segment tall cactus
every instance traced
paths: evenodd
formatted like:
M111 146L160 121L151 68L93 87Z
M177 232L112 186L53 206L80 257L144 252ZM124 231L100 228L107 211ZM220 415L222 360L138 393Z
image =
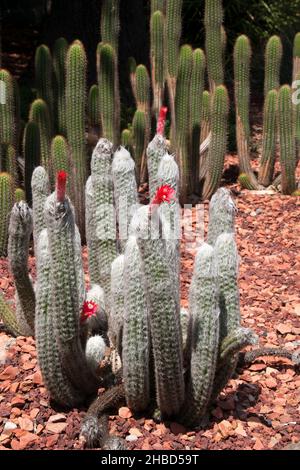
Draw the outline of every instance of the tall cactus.
M150 99L150 79L147 68L143 65L139 65L136 69L135 75L136 91L137 111L144 113L145 121L145 128L144 143L141 155L137 156L137 160L141 159L141 179L143 182L146 178L146 173L147 169L146 164L146 146L149 141L151 129ZM135 135L133 131L133 136L135 139Z
M124 382L126 399L128 406L135 411L141 411L146 409L149 403L150 397L150 333L149 328L147 299L143 276L142 260L135 235L131 235L126 245L125 254L124 279L125 291L125 314L123 330L122 357Z
M208 74L210 86L210 90L213 92L215 88L224 82L223 58L222 35L223 9L222 0L206 0L205 5L205 28L206 34L205 47L206 53Z
M120 26L119 16L120 2L119 0L103 0L102 4L101 17L101 26L100 24L101 39L103 43L110 44L116 52L116 56L118 56L118 46Z
M34 121L29 121L26 126L24 131L23 142L23 152L25 163L25 182L26 200L31 205L32 201L31 180L32 174L35 168L40 165L40 134L38 125Z
M208 170L203 189L203 199L209 199L218 188L222 175L227 144L227 129L229 106L229 101L227 89L221 85L216 88L213 98L211 116L211 141L207 158L208 160Z
M132 126L132 136L134 155L135 160L137 177L138 183L143 182L143 163L145 160L145 153L147 142L147 134L149 133L148 128L149 130L146 113L143 111L137 110L134 115Z
M293 118L292 95L291 88L287 85L283 85L279 91L278 104L279 125L280 147L281 178L282 194L292 194L296 188L295 174L296 160L296 152L294 135Z
M37 93L37 98L43 99L47 104L49 108L51 118L53 121L54 115L54 93L53 78L54 74L52 57L49 49L46 45L42 44L36 49L35 58L35 78Z
M57 126L55 130L60 134L66 136L66 122L65 99L65 93L66 65L66 60L68 48L68 43L65 38L61 37L56 40L54 44L53 51L53 66L55 79L56 103L55 109L57 117Z
M224 233L234 233L235 229L234 224L235 219L236 209L235 205L231 197L230 192L227 188L222 187L218 189L211 199L209 206L209 223L208 228L207 243L214 246L219 236Z
M299 76L300 72L300 32L298 32L295 36L294 40L293 55L293 81L297 80Z
M150 199L153 198L158 188L158 170L161 160L167 151L167 146L166 139L160 134L156 134L152 141L148 144L147 151L147 162L149 179L149 183Z
M210 119L211 99L211 95L209 91L205 90L202 97L202 105L201 128L201 134L200 141L202 145L209 136L210 128ZM202 181L205 177L207 170L207 151L201 155L199 165L199 180Z
M53 175L57 175L58 172L62 170L68 174L67 188L67 192L69 196L72 201L75 199L74 194L73 182L74 180L74 172L73 161L71 156L71 152L67 140L63 136L57 135L52 139L51 146L51 164Z
M282 44L281 40L279 36L273 35L268 41L266 46L265 55L265 77L264 92L266 96L270 90L276 89L278 90L280 86L280 75L281 63L283 51Z
M182 203L186 202L190 190L191 176L191 165L189 153L189 107L190 89L192 72L193 56L192 48L188 45L181 46L179 61L176 89L175 105L176 121L176 155L180 171L180 180L179 184L180 188L180 196Z
M43 167L39 166L33 171L31 183L32 190L33 210L33 231L35 254L37 258L38 239L41 233L45 228L46 226L44 219L44 207L46 200L49 195L50 189L49 179L48 175L46 171Z
M165 7L166 1L164 0L151 0L151 12L152 14L157 11L159 10L159 11L163 12L165 11Z
M236 109L236 134L240 168L240 172L247 175L253 189L257 189L258 186L256 178L251 168L250 159L250 123L249 119L250 95L250 71L251 49L250 41L247 36L243 35L236 40L234 52L235 99Z
M150 26L151 40L151 67L152 77L153 99L153 112L157 117L162 104L164 90L165 74L164 49L164 43L165 39L164 34L164 29L165 21L163 13L158 9L152 13Z
M88 97L88 114L89 126L93 129L100 129L100 118L99 97L99 90L98 85L94 84L90 89Z
M166 3L166 21L165 25L166 69L166 73L168 88L169 100L172 122L172 129L171 133L174 134L176 125L175 106L176 81L178 66L179 47L181 34L181 24L182 0L168 0Z
M8 233L9 217L13 204L13 191L12 178L8 173L0 173L0 257L6 256L7 252Z
M80 41L74 41L68 50L66 66L66 104L67 126L67 137L71 148L74 165L74 194L75 200L73 201L76 209L76 221L82 237L84 238L85 225L84 222L85 213L84 204L84 187L87 175L87 157L85 137L85 107L86 85L86 73L87 67L86 56L84 48Z
M276 144L277 138L277 112L278 92L275 90L270 90L265 99L263 121L263 147L259 173L259 177L258 182L264 186L268 186L272 181L274 171L275 159Z
M121 357L122 351L122 333L124 322L125 309L124 302L125 287L124 272L124 254L120 254L112 263L111 266L111 301L109 319L109 336L112 343L115 347Z
M50 144L51 146L52 130L49 109L46 102L41 99L36 99L32 104L30 110L29 116L29 120L36 123L39 129L41 150L40 152L41 160L41 164L47 171L51 180L53 180L52 174Z
M14 81L12 76L8 70L4 69L0 69L0 79L4 93L4 102L0 104L0 144L7 144L15 145L16 130L15 113L14 86ZM0 161L1 168L0 166L1 171L5 171Z
M6 329L13 335L16 336L20 336L22 333L20 328L17 322L14 311L12 309L5 300L3 295L1 291L0 292L0 318L4 324Z
M98 283L100 279L100 271L98 263L98 243L96 231L95 216L95 195L91 175L86 182L85 195L86 217L86 239L88 251L89 271L90 277L90 281L92 285Z
M199 179L199 153L201 129L202 107L202 103L204 87L204 76L206 64L204 53L201 49L195 49L193 53L193 62L191 78L190 97L190 147L192 163L191 164L191 170L193 177L193 188L194 192L198 191Z

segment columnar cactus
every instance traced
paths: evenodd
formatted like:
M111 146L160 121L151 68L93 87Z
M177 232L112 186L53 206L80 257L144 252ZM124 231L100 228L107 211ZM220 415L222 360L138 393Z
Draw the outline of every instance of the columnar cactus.
M66 60L68 48L69 44L65 38L61 37L55 41L53 49L53 65L55 80L56 102L56 106L57 126L53 128L60 134L66 136L67 131L66 128L66 121L65 98L65 90L66 82L65 84L66 74Z
M164 89L165 77L164 48L164 39L165 41L164 32L165 22L163 13L158 9L153 11L151 18L150 28L151 38L151 65L152 77L153 99L153 111L156 117L157 116L162 105Z
M102 2L101 19L100 31L101 33L101 39L103 43L110 44L116 52L116 56L118 56L118 46L120 26L119 15L120 4L119 0L105 0Z
M167 109L162 107L160 114L160 118L159 122L163 120L163 127L162 131L157 133L150 143L148 144L147 151L147 162L149 182L150 199L153 198L158 188L158 181L157 176L158 170L161 160L167 151L167 145L166 140L163 135L164 131L164 126Z
M47 104L49 108L51 118L53 121L54 113L54 95L53 78L54 74L52 58L51 53L49 49L46 45L42 44L36 49L35 58L35 80L37 92L37 98L43 99Z
M63 136L57 135L52 139L51 146L51 165L53 170L53 174L56 175L58 171L63 170L68 173L70 183L73 179L72 168L71 161L70 152L67 141ZM68 189L68 193L71 194L72 192L69 184Z
M36 99L32 104L30 110L29 116L29 120L36 123L39 129L40 139L40 149L41 164L47 171L51 180L53 180L52 176L51 159L51 154L50 150L52 134L53 133L51 123L49 109L46 102L41 99Z
M151 12L152 14L157 11L160 10L158 11L164 12L165 10L165 0L151 0Z
M190 113L189 111L190 119L190 145L192 162L191 165L191 170L193 177L193 189L195 193L198 190L199 180L199 153L201 129L202 107L202 102L204 87L204 76L206 64L204 52L200 49L196 49L193 53L193 62L191 78L190 97Z
M68 142L71 148L74 166L74 179L73 183L75 200L73 201L76 209L76 221L82 237L84 238L85 223L84 222L85 213L84 204L84 186L86 182L87 172L87 157L85 137L85 105L86 83L86 71L87 67L86 56L84 48L80 41L74 41L68 51L66 65L66 104L67 126L67 132Z
M150 137L151 125L150 102L150 78L147 69L144 65L137 65L135 76L136 90L137 112L144 113L145 127L144 135L144 139L143 148L139 150L143 152L136 157L137 161L141 160L141 168L140 172L141 180L146 180L146 147ZM137 126L137 123L141 124L142 115L140 113L138 118L137 115L135 122L133 122L133 137L135 141L134 123ZM142 135L138 135L141 132L137 132L137 138L140 142L140 145L142 142Z
M224 83L223 57L222 36L223 8L221 0L206 0L205 5L205 23L206 37L205 46L207 62L207 66L210 85L210 90L214 92L214 88Z
M150 398L150 336L148 316L147 296L144 283L142 261L136 237L131 235L126 245L125 254L124 279L125 291L125 302L123 330L122 355L123 372L126 400L129 407L135 411L141 411L146 409L149 404Z
M201 128L201 134L200 141L202 145L209 136L210 130L210 119L211 99L211 95L209 91L205 90L202 97L202 105ZM202 181L205 177L207 170L207 151L201 155L199 165L199 180Z
M127 149L129 151L131 150L132 146L132 134L130 130L131 129L125 129L122 131L121 138L121 145Z
M32 281L28 272L28 266L29 244L33 226L31 210L24 201L14 205L11 213L9 225L9 232L8 253L10 264L10 269L13 276L16 288L17 298L17 307L16 314L18 322L22 330L24 335L33 334L34 330L35 308L35 295Z
M299 76L300 72L300 33L298 32L295 36L294 40L293 55L293 81L297 80Z
M249 117L250 113L249 109L250 105L250 71L251 49L250 41L247 36L243 35L236 40L234 51L235 98L236 110L236 136L240 167L240 173L246 173L254 190L258 187L256 178L251 168L250 161L250 124Z
M17 162L16 147L10 144L8 144L5 148L5 162L6 172L10 174L11 175L12 183L13 190L14 190L18 180Z
M31 185L32 191L32 197L33 219L33 232L35 252L37 257L37 253L38 241L40 234L46 227L44 219L44 207L46 200L49 195L50 191L49 177L46 171L43 167L39 166L34 171L32 175Z
M94 206L94 202L95 195L91 175L86 182L85 195L86 217L86 240L88 249L89 271L91 284L96 284L100 279L100 272L98 262L97 252L98 244L96 232L95 215Z
M121 357L122 351L122 333L124 322L124 316L125 312L124 301L125 284L124 275L124 256L125 255L121 254L112 262L111 267L111 302L109 318L109 333L110 339L112 343L116 348Z
M269 40L266 46L265 55L265 79L264 92L266 96L270 90L276 89L278 90L280 86L280 73L283 50L281 40L279 36L273 35Z
M181 47L179 60L177 80L176 89L175 104L176 122L175 126L176 144L176 155L180 171L180 197L185 203L190 190L191 178L191 165L189 151L189 110L190 90L192 70L193 60L193 53L192 49L188 44Z
M207 158L208 170L203 190L203 199L209 199L218 188L222 175L227 144L227 126L229 107L229 102L227 89L221 85L216 88L213 98L211 116L211 141Z
M12 178L8 173L0 173L0 257L6 256L7 252L8 233L9 217L13 204L13 191Z
M212 197L209 206L209 223L208 228L207 243L214 246L219 236L223 233L234 233L235 229L234 224L236 211L236 207L230 195L230 191L225 188L219 188L216 192Z
M90 89L88 99L88 116L89 126L93 129L100 129L100 118L99 97L99 90L98 85L93 84Z
M16 188L15 193L15 202L17 203L23 201L27 200L26 199L25 192L22 188Z
M15 145L16 130L15 111L14 86L14 81L12 76L8 70L4 69L0 69L0 79L5 95L5 102L0 104L0 144L8 144ZM5 171L5 169L0 161L0 167L1 171Z
M40 134L38 125L34 121L29 121L26 126L24 131L23 142L23 152L25 163L25 186L26 198L27 202L31 205L32 201L31 178L34 170L40 163Z
M17 322L14 311L13 310L8 304L5 300L3 295L1 291L0 293L0 318L3 322L7 330L14 336L18 336L22 335L21 329L20 328Z
M263 119L263 146L261 163L260 164L259 177L258 182L264 186L270 185L272 181L274 171L277 136L277 112L278 92L275 90L270 90L265 99Z
M145 148L147 144L147 134L149 134L149 127L146 114L144 111L137 110L134 115L132 126L132 136L134 156L136 166L136 170L138 183L143 182L143 162L145 162Z
M278 104L280 147L281 178L282 192L284 194L292 194L296 188L295 174L296 160L296 153L293 122L293 114L292 95L291 88L287 85L283 85L279 91Z

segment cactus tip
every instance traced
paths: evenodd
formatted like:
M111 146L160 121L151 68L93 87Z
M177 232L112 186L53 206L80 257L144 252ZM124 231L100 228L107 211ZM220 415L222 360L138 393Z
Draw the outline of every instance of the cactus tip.
M57 176L56 187L57 197L57 201L59 202L63 202L65 198L66 189L67 177L68 176L66 172L62 170L60 171L58 171Z
M167 113L168 109L167 107L161 107L157 124L157 134L163 135L164 133L166 118Z

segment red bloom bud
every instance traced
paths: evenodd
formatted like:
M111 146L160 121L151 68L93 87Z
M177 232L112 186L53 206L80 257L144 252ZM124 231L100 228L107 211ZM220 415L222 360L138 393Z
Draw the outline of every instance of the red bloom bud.
M167 107L162 107L160 110L159 116L157 124L157 134L163 135L164 134L166 118L167 113L168 109Z
M96 315L98 308L98 303L97 305L94 301L90 300L91 301L85 301L82 308L80 320L82 321L80 322L84 322L87 320L92 316Z
M151 203L151 206L155 205L159 205L163 203L164 202L170 203L171 201L175 199L175 190L168 185L164 185L157 189L157 191Z
M62 170L57 173L56 186L56 191L57 201L59 202L63 202L65 198L66 189L67 177L68 176L66 172Z

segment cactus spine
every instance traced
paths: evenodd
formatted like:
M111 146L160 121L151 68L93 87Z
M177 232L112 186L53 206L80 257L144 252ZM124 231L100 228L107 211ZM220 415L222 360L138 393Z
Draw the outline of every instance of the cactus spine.
M216 88L214 95L212 104L211 123L211 132L212 134L211 141L207 158L208 170L203 190L203 199L209 199L218 188L222 175L227 144L227 126L229 107L229 102L227 89L221 85Z
M86 71L87 67L85 49L80 41L74 41L68 50L66 66L66 103L67 125L67 135L69 144L71 148L74 165L74 204L76 208L76 221L82 237L84 238L84 232L85 228L84 219L85 215L84 202L84 186L86 181L87 167L87 158L85 138L85 105L86 83Z
M136 87L136 91L137 111L139 111L139 117L137 119L136 126L139 122L139 131L137 128L137 136L134 131L132 136L136 137L139 142L138 149L139 147L140 154L136 156L137 161L141 160L140 177L143 182L146 178L146 146L149 141L151 128L150 101L150 80L149 75L147 69L144 65L140 65L136 68L135 79ZM144 135L144 142L143 147L141 147L142 141L141 129L142 120L145 120L145 126L142 126L145 128ZM140 113L145 114L143 119Z
M49 175L51 180L54 180L52 176L50 144L51 146L52 131L49 110L47 105L45 101L41 99L36 99L32 104L30 110L29 116L29 120L36 123L39 129L41 150L40 151L41 160L41 164L47 171Z
M66 128L65 94L66 78L66 60L68 48L68 43L65 38L61 37L55 41L53 51L53 66L55 78L56 92L56 104L57 126L57 130L59 134L66 136L67 131Z
M31 205L32 201L31 180L32 174L34 170L40 163L40 134L38 125L34 121L29 121L26 126L24 131L23 144L23 152L25 163L25 186L26 198L27 202Z
M7 252L8 230L9 221L9 217L13 204L13 193L12 178L8 173L4 173L0 173L0 257L6 256Z
M258 187L255 175L252 171L250 161L250 126L249 117L250 95L250 71L251 49L250 41L247 36L243 35L237 39L234 50L234 64L235 86L236 119L236 134L238 151L240 166L240 172L247 174L252 186L252 190Z
M193 59L193 53L191 48L188 44L181 47L179 61L176 89L175 105L176 119L176 151L177 159L180 170L180 180L179 184L180 188L180 197L184 203L185 202L189 193L191 180L191 167L189 153L189 126L187 116L189 116L189 103L191 79Z
M278 92L275 90L271 90L267 95L265 101L264 108L263 123L263 145L262 156L259 173L259 183L265 186L271 185L272 180L274 171L275 159L275 155L277 135L277 110Z
M206 36L205 47L206 53L208 74L210 85L210 89L213 93L215 88L224 83L223 59L222 36L223 9L222 0L206 0L205 5L205 24Z
M192 162L191 163L191 170L193 177L193 189L195 193L198 190L199 176L199 153L201 129L202 106L202 102L204 87L204 76L206 64L204 52L200 49L196 49L193 53L193 62L191 78L190 97L190 145Z
M69 146L67 140L63 136L57 135L52 139L51 146L51 166L53 171L53 175L57 175L58 172L62 170L68 174L67 192L71 200L74 200L74 187L73 189L74 171L73 164L71 158Z
M287 84L281 87L279 92L278 103L279 125L280 147L281 178L282 190L282 194L292 194L296 188L295 174L296 160L296 152L294 135L292 95L291 89Z
M158 11L164 12L165 8L165 0L151 0L151 12L152 14L157 11L160 10Z
M265 79L264 92L266 96L270 90L276 89L278 90L280 86L280 73L282 56L283 52L281 38L275 35L269 39L266 46L265 57Z
M124 272L124 256L125 255L121 254L112 262L111 267L111 303L109 321L109 333L110 339L121 357L122 351L122 333L124 322L124 316L125 312L124 305L124 293L125 289Z
M51 118L53 121L54 113L54 96L53 77L54 75L53 64L50 50L46 45L42 44L36 49L35 58L35 78L37 93L37 98L43 99L47 103L49 110Z
M162 105L164 89L165 76L164 53L164 28L165 22L163 13L158 9L152 13L151 20L150 28L151 38L151 67L152 77L153 99L153 113L157 116Z

